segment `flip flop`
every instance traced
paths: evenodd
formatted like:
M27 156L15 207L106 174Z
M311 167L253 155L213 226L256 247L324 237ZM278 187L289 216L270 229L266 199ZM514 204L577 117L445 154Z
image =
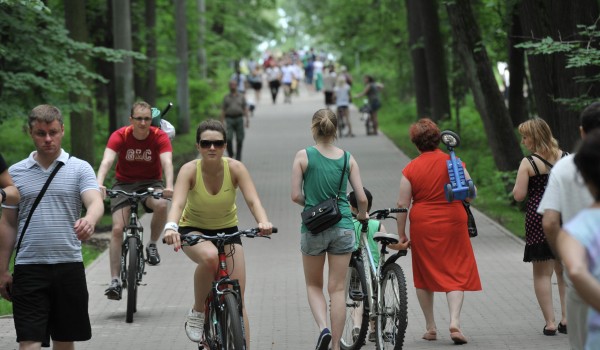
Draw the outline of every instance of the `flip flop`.
M437 332L434 330L429 330L431 331L427 331L423 336L422 339L428 340L429 341L433 341L437 340Z
M453 341L455 345L460 345L465 344L468 342L466 338L459 329L450 329L450 336Z

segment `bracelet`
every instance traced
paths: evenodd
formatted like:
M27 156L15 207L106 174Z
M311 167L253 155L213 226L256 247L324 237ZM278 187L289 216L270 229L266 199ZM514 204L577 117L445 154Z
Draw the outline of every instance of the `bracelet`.
M174 222L167 222L165 226L163 231L165 231L169 229L178 232L179 226Z

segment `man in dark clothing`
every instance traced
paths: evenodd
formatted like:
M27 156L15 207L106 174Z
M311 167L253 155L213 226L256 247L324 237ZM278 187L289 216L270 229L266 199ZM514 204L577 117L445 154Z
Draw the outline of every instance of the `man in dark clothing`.
M227 131L227 151L229 156L238 160L241 160L241 154L243 141L245 134L243 129L249 127L249 118L248 109L245 97L237 91L237 83L234 79L229 82L229 87L230 93L224 97L222 106L221 121L226 125ZM236 148L236 153L233 152L233 144L234 136L235 134Z

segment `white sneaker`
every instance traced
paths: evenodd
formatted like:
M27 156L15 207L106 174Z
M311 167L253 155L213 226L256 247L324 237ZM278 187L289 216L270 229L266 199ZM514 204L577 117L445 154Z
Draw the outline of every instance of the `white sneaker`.
M204 319L205 317L204 312L198 312L192 309L188 313L185 325L185 330L188 337L191 341L196 342L200 342L202 337L204 324Z

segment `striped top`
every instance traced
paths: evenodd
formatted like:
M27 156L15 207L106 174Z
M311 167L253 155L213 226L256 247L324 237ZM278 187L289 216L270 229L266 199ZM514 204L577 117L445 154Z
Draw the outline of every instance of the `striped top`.
M29 157L15 164L9 168L9 172L21 196L18 211L18 228L16 244L21 236L23 227L35 200L52 171L59 162L65 163L53 179L43 197L34 212L22 242L16 261L16 265L33 264L52 264L82 261L81 243L75 235L74 224L80 217L83 204L81 194L89 190L99 190L94 171L89 163L74 157L69 158L69 154L62 150L61 154L48 169L44 169L32 158L36 152L32 152Z

